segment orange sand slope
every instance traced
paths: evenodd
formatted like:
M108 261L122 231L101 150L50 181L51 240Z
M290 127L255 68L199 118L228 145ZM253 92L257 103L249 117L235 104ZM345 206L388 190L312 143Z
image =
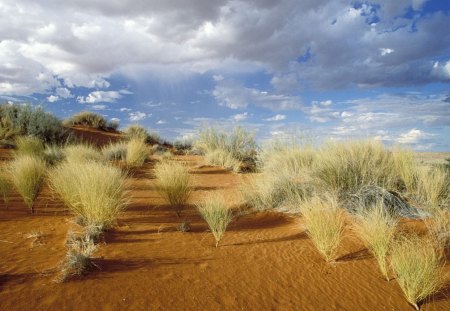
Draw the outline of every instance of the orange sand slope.
M100 267L85 276L62 283L55 282L58 266L65 254L65 239L68 229L78 230L71 215L63 209L63 205L52 197L47 189L43 190L36 205L37 215L30 215L19 195L14 192L8 209L0 206L0 254L0 310L395 310L414 310L407 302L395 280L388 282L380 274L375 259L370 256L358 240L349 231L340 247L339 259L333 264L326 263L305 233L301 218L270 212L246 215L233 220L218 249L214 247L214 240L205 223L198 215L193 205L208 192L217 191L223 192L233 206L240 203L239 184L246 181L247 176L229 173L219 168L198 167L201 157L175 157L189 163L195 182L194 195L179 219L155 190L154 183L149 174L154 163L148 163L130 176L130 206L120 217L116 228L107 233L96 254L95 263ZM423 310L450 310L450 287L421 306ZM179 232L176 228L181 221L190 222L191 232ZM406 221L402 224L409 227L421 226L418 221ZM10 151L1 150L3 158Z

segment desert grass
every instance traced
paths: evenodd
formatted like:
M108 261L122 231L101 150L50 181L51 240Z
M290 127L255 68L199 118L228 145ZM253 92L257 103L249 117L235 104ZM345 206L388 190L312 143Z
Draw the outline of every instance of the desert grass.
M24 200L28 208L34 213L34 203L42 186L46 172L46 163L41 159L34 156L25 155L16 157L10 164L9 170L10 170L12 182L13 184Z
M421 237L414 235L410 236L403 236L393 243L391 255L391 267L402 290L408 302L414 306L419 311L419 303L439 291L445 284L445 276L443 272L444 261L442 249L436 248L435 244L431 242L429 237Z
M444 249L450 247L450 210L444 209L434 208L436 209L428 210L431 212L431 216L425 219L425 223L432 238L436 244L437 248L442 248Z
M419 176L418 179L417 196L419 200L426 204L431 208L437 208L441 206L449 204L450 192L450 177L448 172L445 168L439 167L420 167L418 171Z
M328 195L323 198L314 197L309 200L304 201L301 206L301 210L305 224L307 229L307 233L319 251L325 258L329 262L335 259L336 253L342 237L344 226L344 211L338 207L337 199L333 195Z
M103 229L107 229L113 226L118 215L127 205L126 194L126 177L121 170L112 166L96 162L64 162L50 172L49 177L51 187L61 198L65 204L76 216L80 217L85 226L96 226Z
M413 151L405 149L397 148L393 150L392 154L394 161L394 166L395 170L399 175L404 184L405 190L409 193L413 195L417 188L418 178L417 166L415 156Z
M69 145L64 148L64 153L66 157L66 161L69 162L83 163L93 161L100 162L104 161L104 158L100 152L97 148L91 145L81 144L76 144L72 145Z
M221 149L214 149L216 150L209 151L205 153L205 157L206 163L213 165L220 166L224 167L225 169L230 170L234 172L239 173L241 169L242 163L242 162L233 157L231 153L225 150Z
M16 149L17 147L17 149L15 153L17 155L26 155L38 157L43 157L44 151L44 145L40 139L36 137L30 136L20 136L15 139Z
M380 200L369 207L365 206L361 208L361 212L356 215L354 226L355 231L378 262L380 270L387 280L389 281L389 274L387 260L387 256L392 242L395 236L396 227L398 220L392 216L384 209L384 201Z
M96 113L87 111L83 111L78 113L63 121L64 126L82 125L92 127L98 129L106 129L107 127L107 120L102 116Z
M143 140L147 143L151 144L160 143L160 136L155 133L150 133L147 129L142 126L138 124L133 124L129 126L124 130L125 135L128 140L137 139Z
M126 162L128 166L133 167L139 167L143 165L144 163L148 158L150 154L150 150L143 139L136 139L132 139L127 143L126 156Z
M187 201L191 193L191 180L187 166L181 163L164 161L155 165L154 172L158 190L163 197L174 207L178 216L179 216L182 207Z
M206 221L214 237L216 242L215 246L217 247L220 241L225 233L227 228L229 224L233 219L231 210L227 205L224 197L218 194L211 194L206 197L201 203L197 205L198 210L203 219Z
M324 187L326 189L342 195L350 193L356 193L363 186L369 184L379 186L391 190L396 190L399 177L395 166L395 162L391 152L385 149L380 141L368 140L366 141L349 141L344 143L338 142L329 143L319 150L315 163L313 174Z
M256 167L256 151L257 147L253 134L240 127L235 127L231 133L226 132L213 127L209 128L205 128L200 131L197 139L194 143L194 148L207 156L207 159L216 160L221 158L230 157L237 161L241 162L243 167L246 167L247 170L254 170ZM217 165L214 162L210 164Z
M45 148L43 156L44 160L50 165L55 165L63 161L66 158L63 148L57 145L47 145Z
M126 159L127 153L127 143L125 142L120 142L116 143L111 143L105 146L101 149L101 152L106 160L109 161L123 161Z
M12 183L9 175L4 172L0 172L0 194L6 207L8 207L9 201L9 196L11 191L12 185Z
M66 281L72 277L76 276L80 276L84 274L96 266L92 259L93 255L96 251L97 247L92 239L87 236L76 236L73 232L69 231L66 242L67 252L64 260L61 266L61 272L57 280L57 281L62 282Z

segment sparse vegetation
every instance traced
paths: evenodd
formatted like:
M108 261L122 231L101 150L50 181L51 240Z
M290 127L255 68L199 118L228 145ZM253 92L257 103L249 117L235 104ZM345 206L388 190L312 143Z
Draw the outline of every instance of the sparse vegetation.
M154 171L157 181L157 186L160 193L176 210L177 215L179 216L182 207L187 201L191 193L191 180L187 166L181 163L164 161L156 164Z
M36 137L30 136L18 136L15 140L16 147L17 149L16 154L19 155L27 155L31 156L40 157L42 158L44 155L44 149L45 151L44 145L40 139Z
M417 193L418 199L426 204L431 208L437 208L448 203L450 195L450 176L447 170L439 167L420 167L418 171L419 176L418 181Z
M143 165L144 163L148 158L150 154L150 150L144 141L145 140L135 138L130 140L127 144L126 155L126 162L128 166L135 167L139 167Z
M69 209L77 216L81 218L85 226L95 226L106 229L112 226L115 222L117 215L126 207L125 176L120 170L112 166L95 162L66 162L58 166L50 172L50 183L53 190L58 194Z
M34 213L34 202L41 188L46 171L46 165L44 161L37 157L26 155L17 157L10 163L10 170L12 181L17 190L23 198L28 208Z
M105 159L109 161L122 161L126 160L127 154L127 143L125 142L120 142L116 143L110 143L110 144L103 147L101 151Z
M93 161L100 162L105 161L102 155L97 148L91 145L81 144L77 144L75 145L70 145L64 148L64 153L66 157L66 161L71 162L76 162L80 163Z
M6 207L8 207L9 199L10 192L12 187L11 181L8 175L4 172L0 172L0 194Z
M146 129L142 126L138 124L134 124L127 127L124 132L128 140L137 139L144 140L146 143L151 144L156 144L160 143L160 137L155 133L151 133Z
M328 195L324 198L319 198L315 197L303 202L301 206L301 210L308 234L317 248L322 254L328 262L335 259L337 249L341 240L344 227L344 213L338 206L337 199L330 195Z
M45 143L62 143L68 139L69 135L68 131L63 127L61 121L51 114L46 112L40 107L35 108L30 105L10 104L0 105L0 140L7 141L13 141L18 136L33 136L38 138Z
M391 264L393 271L400 286L403 291L408 302L412 304L419 311L419 303L440 290L445 283L445 277L443 273L444 260L442 250L435 247L435 244L427 237L421 237L415 235L411 236L403 236L396 241L393 245L391 255Z
M256 167L256 143L254 139L254 135L240 127L236 127L229 135L225 132L212 127L200 131L197 139L194 144L194 148L203 153L210 162L210 164L217 165L230 164L228 168L233 169L239 166L241 171L253 171ZM239 165L235 164L240 161Z
M107 120L102 116L96 113L87 111L82 111L64 120L63 125L68 126L81 125L91 127L102 130L106 130L107 128Z
M57 145L47 145L45 148L43 156L48 165L55 165L61 162L65 159L65 154L63 148Z
M356 217L354 227L357 233L371 253L372 253L378 262L381 272L389 282L389 278L387 260L387 255L391 244L395 236L395 232L397 223L397 219L388 213L384 207L384 201L379 201L368 207L362 207Z
M215 246L217 247L227 228L229 224L232 220L232 213L227 205L223 196L217 194L213 194L206 197L203 202L197 205L198 210L202 217L207 223L214 237L216 242Z

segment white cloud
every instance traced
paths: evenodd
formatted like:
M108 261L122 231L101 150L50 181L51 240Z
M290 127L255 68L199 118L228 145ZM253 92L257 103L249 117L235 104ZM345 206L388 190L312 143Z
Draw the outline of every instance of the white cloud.
M384 56L390 54L394 52L394 50L389 48L381 48L379 49L380 51L381 56Z
M121 112L128 112L132 111L132 109L125 107L123 107L119 109Z
M159 125L160 125L168 123L164 120L159 120L155 123Z
M400 134L397 140L397 142L398 142L402 144L415 144L434 135L427 133L419 129L414 128L409 131L405 133Z
M274 116L269 118L263 120L270 121L281 121L286 119L286 115L280 114L278 114Z
M93 105L89 107L92 109L95 110L104 110L108 107L105 105Z
M77 97L77 101L80 103L85 103L90 104L106 102L110 103L115 102L119 99L122 98L121 92L119 91L94 91L89 94L86 97L80 96Z
M57 101L59 100L59 96L51 95L47 97L47 101L52 103Z
M233 121L238 122L246 120L248 117L248 112L243 112L245 113L237 114L233 115L232 118Z
M69 98L73 97L73 96L70 91L70 90L64 87L60 87L55 90L55 93L61 98Z
M147 114L143 112L137 111L135 112L130 112L129 115L129 120L132 121L140 121L146 118L151 116L151 114Z

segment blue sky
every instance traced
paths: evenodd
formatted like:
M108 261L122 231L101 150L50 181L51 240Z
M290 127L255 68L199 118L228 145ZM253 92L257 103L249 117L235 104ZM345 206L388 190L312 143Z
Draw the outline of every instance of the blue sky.
M316 141L374 137L388 144L405 144L417 150L450 151L450 1L436 0L321 1L261 0L236 1L220 0L160 0L148 1L114 0L105 1L87 0L62 1L0 0L0 101L25 102L43 106L62 118L82 110L95 111L108 117L119 119L122 127L132 123L139 123L171 140L190 137L202 126L215 125L227 128L240 125L256 132L258 139L283 138L301 131Z

